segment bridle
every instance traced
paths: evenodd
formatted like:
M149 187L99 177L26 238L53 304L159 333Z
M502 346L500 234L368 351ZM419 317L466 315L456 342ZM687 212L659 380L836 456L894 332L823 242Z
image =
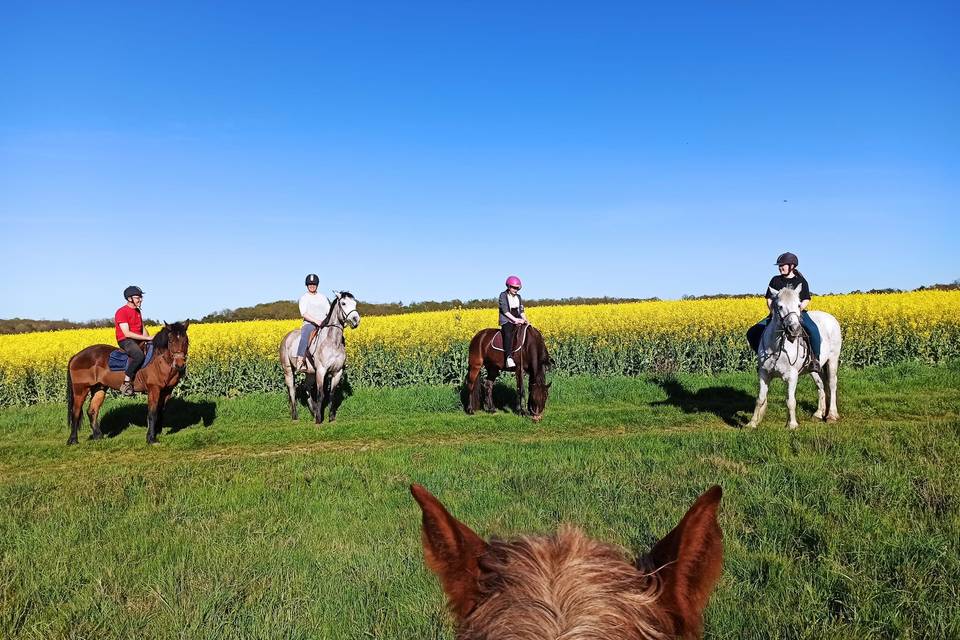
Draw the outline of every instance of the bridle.
M349 319L351 315L356 314L359 318L359 312L355 309L348 313L344 313L339 304L343 297L343 291L336 294L331 304L330 310L322 326L318 328L314 338L308 348L308 352L312 352L314 342L320 339L321 330L326 327L336 328L344 335L344 322Z
M792 311L783 316L777 304L771 305L776 313L778 326L775 333L776 339L774 351L760 359L763 364L772 358L776 360L784 353L785 347L787 340L787 319L791 316L796 315L800 330L796 336L789 337L791 342L802 337L807 336L800 317L800 312L796 311ZM792 361L787 353L787 360L790 366L795 367L800 358L800 351L798 348L796 359ZM806 357L809 357L809 349L807 349Z

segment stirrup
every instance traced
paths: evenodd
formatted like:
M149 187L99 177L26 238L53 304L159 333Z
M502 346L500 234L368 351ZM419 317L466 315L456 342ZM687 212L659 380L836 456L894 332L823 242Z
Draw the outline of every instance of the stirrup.
M132 381L125 381L118 390L123 395L127 397L133 397L135 394Z

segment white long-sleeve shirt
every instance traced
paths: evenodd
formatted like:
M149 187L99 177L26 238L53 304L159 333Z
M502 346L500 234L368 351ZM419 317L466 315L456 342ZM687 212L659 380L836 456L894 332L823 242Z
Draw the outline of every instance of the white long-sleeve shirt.
M308 316L321 323L326 317L330 309L330 302L324 295L318 292L314 295L306 291L299 300L299 308L301 315L304 319Z

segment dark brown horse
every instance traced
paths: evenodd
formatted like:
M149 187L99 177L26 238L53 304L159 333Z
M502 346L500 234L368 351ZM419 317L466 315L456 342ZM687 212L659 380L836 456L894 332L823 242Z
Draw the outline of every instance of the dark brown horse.
M189 322L166 324L153 338L154 354L151 362L138 371L133 382L135 391L148 393L147 433L146 438L148 444L155 443L160 430L164 405L176 385L185 374L188 346L187 330ZM92 430L91 439L99 439L103 437L99 424L99 412L108 388L119 389L124 379L124 371L111 371L108 366L109 354L117 348L103 343L85 348L70 359L67 371L67 397L68 425L71 430L67 445L77 444L83 406L89 393L93 393L87 411Z
M485 540L449 513L442 503L421 486L412 484L411 491L422 510L422 544L426 563L439 579L457 623L456 640L536 640L575 639L636 640L658 638L701 638L704 611L721 571L723 555L722 534L716 519L722 491L716 485L700 496L675 528L644 555L635 557L614 546L598 542L568 524L551 536L524 536L511 540Z
M529 324L518 328L514 340L514 352L512 356L516 364L515 371L517 386L517 412L522 415L528 415L523 405L524 394L523 383L524 373L529 374L529 412L535 422L541 420L546 405L550 384L545 382L545 374L551 363L542 335L536 328ZM473 415L479 403L479 390L478 379L482 368L486 369L484 408L489 412L495 411L493 400L493 385L500 372L506 370L505 355L499 342L500 329L483 329L470 340L468 370L466 381L468 400L467 412Z

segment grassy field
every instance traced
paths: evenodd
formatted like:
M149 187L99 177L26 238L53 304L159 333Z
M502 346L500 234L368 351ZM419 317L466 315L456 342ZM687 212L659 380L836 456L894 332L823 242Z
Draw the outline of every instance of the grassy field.
M724 490L721 518L726 548L725 569L706 616L708 638L960 638L960 366L904 366L841 372L840 424L830 425L804 420L796 433L784 429L783 385L775 384L768 418L757 432L738 429L752 408L755 379L751 374L601 379L557 377L546 416L538 426L511 414L464 416L453 387L362 389L346 399L334 427L289 422L284 396L266 393L229 400L195 397L174 400L159 445L144 445L144 403L108 399L103 426L113 437L68 448L65 409L59 404L0 410L0 638L452 638L437 581L423 567L419 543L419 512L406 489L411 481L422 482L481 535L552 531L559 522L575 522L592 535L640 551L670 529L700 492L717 482ZM801 384L800 405L809 416L817 399L811 382ZM511 393L503 387L497 397L505 404Z

